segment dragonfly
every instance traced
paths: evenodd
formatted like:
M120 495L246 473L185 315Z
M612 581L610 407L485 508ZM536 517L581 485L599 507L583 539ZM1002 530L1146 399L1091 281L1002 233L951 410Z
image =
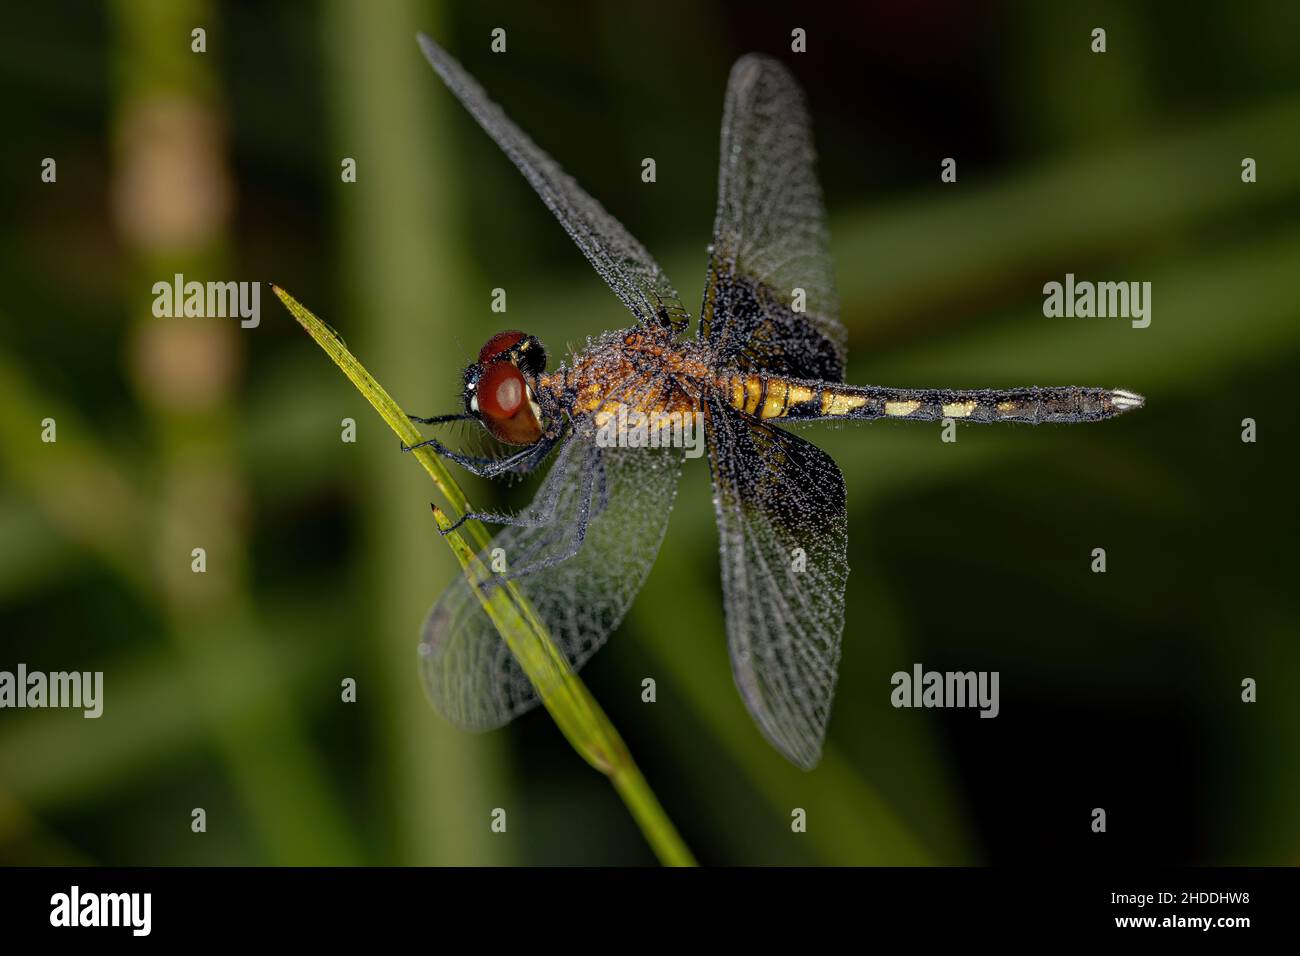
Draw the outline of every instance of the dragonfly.
M548 372L546 350L536 337L514 329L493 334L464 373L462 411L414 420L427 425L476 421L507 451L497 455L467 455L432 437L421 443L478 476L511 478L551 464L530 505L515 514L472 512L460 517L501 526L484 553L507 555L506 576L524 591L574 670L583 666L619 625L657 558L691 439L707 448L718 532L726 637L735 686L762 735L795 766L811 770L820 760L836 685L848 580L846 488L842 473L830 455L786 426L799 423L879 420L1050 423L1097 422L1140 407L1144 399L1128 390L1076 386L991 389L917 389L845 384L846 330L840 321L823 196L816 174L810 116L801 90L788 68L766 55L748 54L734 63L724 95L717 207L697 334L673 284L642 244L508 118L458 62L422 33L422 52L447 87L510 159L635 320L629 327L592 338L564 364ZM474 584L459 575L435 603L424 624L420 646L422 680L437 711L458 727L480 731L502 726L539 703L537 693L480 605Z

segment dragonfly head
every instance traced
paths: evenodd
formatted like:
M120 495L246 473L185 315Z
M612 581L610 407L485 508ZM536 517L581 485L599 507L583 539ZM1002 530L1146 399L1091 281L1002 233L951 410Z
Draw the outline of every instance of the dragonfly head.
M536 381L547 365L544 347L536 338L516 330L495 334L480 351L477 361L465 370L463 396L466 412L478 419L496 439L510 444L531 445L542 437L542 413L535 390Z

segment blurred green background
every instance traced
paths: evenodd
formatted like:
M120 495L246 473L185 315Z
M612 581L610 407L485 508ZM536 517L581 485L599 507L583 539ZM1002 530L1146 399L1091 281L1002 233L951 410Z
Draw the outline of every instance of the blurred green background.
M401 404L422 415L455 410L462 366L499 327L526 328L559 353L629 318L516 172L431 73L413 40L424 29L458 57L509 113L656 254L692 306L698 301L713 210L722 97L730 63L750 49L780 55L806 87L814 119L850 350L849 381L904 386L1102 385L1145 393L1145 410L1095 428L965 428L947 445L936 427L893 422L807 432L841 462L849 488L851 578L838 694L823 765L804 775L766 745L741 705L727 665L707 467L689 467L660 560L626 623L583 673L695 854L705 863L1297 863L1300 723L1293 403L1300 353L1300 7L1292 3L852 3L824 13L749 3L544 4L88 2L48 2L11 8L0 44L4 121L0 341L0 669L104 670L104 713L0 710L0 861L12 864L641 864L654 860L616 795L538 711L491 735L462 735L432 712L418 680L415 649L421 617L457 569L430 521L428 477L264 288L261 327L245 331L228 319L153 319L151 284L171 278L277 281L332 324ZM892 709L889 676L913 665L1001 672L1001 715ZM1042 284L1065 275L1153 283L1153 324L1042 317ZM464 477L476 506L521 507L532 486L495 487ZM940 159L957 158L959 182L940 184ZM791 28L808 30L808 53L790 54ZM1108 573L1089 573L1092 548L1107 548ZM1240 703L1242 678L1259 681L1259 703ZM1090 833L1091 808L1108 810L1108 833ZM1108 53L1089 52L1094 26L1108 29ZM488 308L496 286L509 290L506 317ZM208 833L190 833L191 808L206 808ZM493 807L508 810L508 833L489 832ZM507 29L508 53L489 52L492 28ZM207 574L189 572L194 546L207 548ZM340 182L341 158L357 159L358 182ZM640 160L655 157L659 181L641 183ZM57 159L57 184L40 182L42 158ZM1258 420L1258 443L1240 441L1242 418ZM58 443L39 441L43 418L57 419ZM1258 183L1240 182L1245 156L1258 160ZM207 53L190 52L192 28L207 29ZM808 833L790 832L794 807L808 811ZM658 703L639 700L645 676L657 679ZM344 417L357 419L357 443L339 441ZM340 702L345 677L359 681L358 702Z

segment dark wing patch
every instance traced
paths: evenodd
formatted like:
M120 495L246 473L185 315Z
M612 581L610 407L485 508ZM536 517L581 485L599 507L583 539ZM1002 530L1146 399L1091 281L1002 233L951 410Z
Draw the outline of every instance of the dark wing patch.
M717 398L709 400L706 431L715 493L728 642L735 681L746 706L767 739L796 765L809 770L819 761L835 687L844 617L844 593L848 573L845 482L837 464L825 453L802 438L741 414Z
M683 328L690 318L669 279L643 246L547 154L522 132L453 57L422 33L417 38L425 56L453 94L513 162L601 276L643 326L673 330Z
M798 85L785 67L768 57L748 55L737 62L729 79L722 127L718 201L705 295L701 311L701 337L714 346L723 362L797 378L842 381L847 338L839 316L823 199L816 175L810 118Z
M583 508L591 508L584 541L574 556L514 580L540 615L569 664L577 670L599 649L624 616L654 562L675 497L683 451L670 448L602 448L580 437L565 442L529 510L534 516L550 515L535 528L507 527L496 534L481 559L490 565L493 550L501 548L509 569L520 569L567 553ZM502 725L539 703L535 690L485 612L464 575L458 575L430 611L424 626L420 651L422 680L436 709L452 723L464 729L485 730Z

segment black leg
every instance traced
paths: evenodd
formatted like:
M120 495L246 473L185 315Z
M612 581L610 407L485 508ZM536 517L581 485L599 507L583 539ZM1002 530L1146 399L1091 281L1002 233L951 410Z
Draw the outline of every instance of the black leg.
M526 512L514 515L489 512L469 512L464 514L445 530L439 530L444 535L456 530L465 522L471 520L500 525L524 528L536 528L545 527L551 521L551 515L533 515Z
M533 461L537 456L537 451L541 442L513 455L498 459L476 456L466 456L447 448L435 439L428 439L411 446L401 445L403 451L408 452L421 447L432 447L436 453L460 465L473 474L480 477L494 477L508 471L519 468L522 463ZM545 449L549 451L549 444Z
M408 414L408 417L411 421L423 424L439 424L466 420L470 420L474 417L464 413L435 416L426 418Z
M526 511L514 515L488 512L470 512L463 515L442 533L444 535L459 528L467 520L476 520L496 524L530 529L543 528L551 524L554 520L558 499L562 489L558 487L550 488L544 484L542 492L547 492L546 498L539 503L535 501ZM565 457L571 452L572 444L562 449L554 465L558 469L563 468Z
M548 556L530 564L508 571L500 577L506 580L511 580L536 573L566 561L575 556L582 547L592 513L592 506L596 493L597 469L603 470L599 449L593 445L584 464L584 470L578 517L570 542L562 553Z

